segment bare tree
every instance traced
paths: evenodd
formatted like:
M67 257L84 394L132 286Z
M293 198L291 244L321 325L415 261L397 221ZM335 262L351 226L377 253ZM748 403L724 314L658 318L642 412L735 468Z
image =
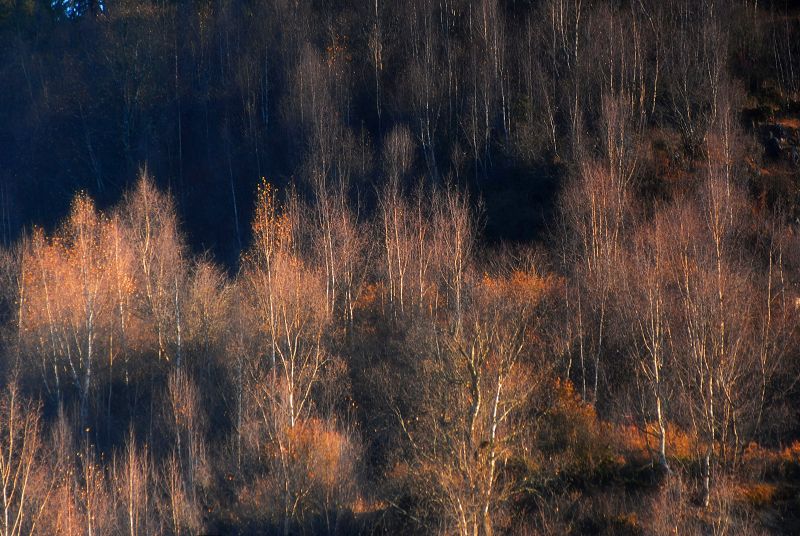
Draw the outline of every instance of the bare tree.
M412 250L413 231L410 220L412 216L410 207L406 203L397 180L388 183L381 198L381 220L384 250L385 256L388 299L393 315L400 315L404 313L406 306L406 289L410 266Z
M183 370L177 369L170 373L168 383L169 413L171 417L169 427L175 442L171 457L165 469L165 477L170 496L171 508L174 524L179 534L185 523L192 532L197 531L198 491L206 481L206 459L204 433L205 425L200 402L200 395L194 383Z
M603 102L602 124L604 128L602 133L603 153L601 158L582 164L578 175L567 189L562 202L568 228L576 235L572 244L568 242L564 245L570 250L564 259L576 273L577 331L581 369L581 395L587 397L587 381L586 353L593 361L593 379L591 392L596 403L599 396L599 382L601 375L601 360L608 337L608 326L619 280L617 267L621 262L623 253L622 244L628 232L633 190L632 184L637 171L640 132L642 127L641 117L636 113L636 102L623 92L619 96L606 98Z
M23 399L17 383L13 380L4 390L0 404L0 496L2 512L2 535L9 536L34 533L38 520L48 503L51 487L35 486L40 456L41 411L39 405L28 402Z
M198 364L207 374L214 359L224 345L229 316L231 312L231 284L223 270L208 259L201 259L194 264L188 284L185 327L187 345L191 344L197 356L203 357Z
M441 286L445 289L449 305L454 312L456 330L461 325L466 305L467 281L474 255L478 229L476 218L467 194L460 192L453 187L448 187L444 192L432 191L428 196L439 201L430 204L433 213L429 216L422 212L418 220L418 225L423 228L430 224L433 244L433 262L438 270L438 275ZM420 205L425 194L420 193L418 196Z
M519 279L493 279L488 277L472 291L471 306L463 321L463 327L454 332L437 328L432 340L426 340L424 354L418 357L418 382L408 388L408 395L419 401L419 412L405 414L401 405L392 405L413 454L414 476L424 494L442 509L435 515L441 516L449 528L460 534L493 534L495 529L494 515L504 506L513 488L512 482L499 480L500 467L520 447L516 442L521 440L518 413L534 391L540 387L541 377L529 368L525 358L535 308L542 288L536 279L518 275Z
M22 267L28 277L33 291L23 321L32 328L40 324L45 330L48 339L42 339L43 332L37 330L30 334L36 337L38 331L38 342L29 341L40 348L48 348L52 361L57 395L61 392L61 371L67 374L79 396L81 425L85 428L88 422L89 394L98 362L103 356L103 345L108 342L111 328L110 315L111 303L107 285L109 257L105 247L108 227L103 217L98 215L91 200L84 196L79 196L74 200L70 217L60 231L48 243L42 234L35 236L31 244L32 250L27 257L32 265Z
M302 444L299 439L309 421L316 413L314 392L322 381L331 358L321 339L332 318L329 311L319 305L326 300L324 272L307 264L299 254L297 240L299 228L297 203L290 198L283 206L278 207L273 189L265 184L260 192L253 225L255 241L247 256L243 276L250 294L250 306L259 323L259 329L264 341L258 351L265 359L256 359L250 363L247 384L249 414L254 415L260 431L255 440L257 450L265 449L271 474L276 475L281 497L280 511L284 534L288 534L293 523L301 513L309 492L306 471L295 463Z
M74 469L78 484L74 487L75 499L75 507L79 517L79 524L88 536L94 536L117 531L115 515L116 506L110 484L106 475L104 468L96 459L95 449L85 441Z
M666 451L668 415L667 404L668 399L669 373L675 368L671 362L671 331L670 322L671 306L668 285L669 280L665 230L659 218L651 225L641 230L629 259L627 288L631 294L630 301L625 304L630 322L637 327L636 333L630 342L630 351L633 355L633 363L645 379L649 392L646 396L652 400L652 404L648 404L644 413L645 422L655 414L658 446L658 462L665 471L670 472Z
M725 464L742 446L741 414L754 362L748 358L748 348L753 332L752 317L749 313L751 290L748 283L748 266L737 259L740 237L737 227L742 195L735 186L716 176L710 176L704 187L704 194L699 207L693 208L689 203L672 214L677 228L672 232L677 238L671 262L674 272L673 279L678 290L679 321L682 334L677 350L681 358L679 371L686 417L697 435L703 454L703 503L709 504L712 482L712 473L719 457Z
M155 346L159 359L172 360L179 369L183 355L183 342L185 297L184 292L187 274L183 241L177 227L177 219L171 199L157 189L147 172L143 171L135 188L127 194L120 210L120 220L124 224L127 238L136 260L135 301L137 313L148 320L156 337Z
M137 447L132 427L128 435L126 448L122 456L116 460L115 468L119 471L114 473L114 481L120 483L119 487L114 490L119 495L118 502L122 508L124 530L131 536L136 536L143 533L153 533L155 528L152 522L153 499L151 495L151 488L152 469L147 446Z
M576 271L577 301L577 332L581 373L581 395L587 398L587 381L589 369L586 363L586 353L593 360L593 380L591 386L594 401L598 398L601 358L606 340L614 288L618 282L616 266L619 264L628 203L630 193L625 184L620 182L617 177L602 166L591 164L583 167L581 174L566 192L564 203L571 230L576 234L574 248L569 254L568 261Z

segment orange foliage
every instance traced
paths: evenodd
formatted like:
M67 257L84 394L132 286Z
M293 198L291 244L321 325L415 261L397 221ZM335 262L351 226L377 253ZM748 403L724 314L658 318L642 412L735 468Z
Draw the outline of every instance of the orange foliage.
M796 117L784 117L776 120L776 124L780 125L786 128L796 129L800 129L800 118Z
M339 431L327 425L319 419L313 418L305 422L298 423L289 433L290 441L296 447L291 454L294 461L302 462L305 466L310 480L327 489L333 489L339 478L348 472L343 466L347 459L350 447L348 438Z
M754 506L759 507L765 507L775 502L776 497L778 494L778 486L770 483L761 482L759 483L742 484L740 492L747 501Z
M287 214L283 211L276 198L277 191L267 180L262 180L258 187L255 214L253 219L252 228L254 239L254 243L250 253L252 261L271 259L273 254L281 248L289 246L291 239L291 230Z
M326 48L326 60L329 68L334 68L343 63L350 63L352 60L352 56L349 51L349 37L336 34L334 37L331 44Z
M603 422L598 418L594 407L580 398L571 381L556 379L551 386L551 408L547 415L547 422L543 428L541 440L543 449L553 455L558 464L579 474L592 472L609 465L621 465L624 461L614 454L612 447L613 431L609 424Z
M649 422L644 429L635 425L619 425L615 431L615 436L621 449L625 451L628 456L638 461L650 460L654 451L658 448L658 426L656 422ZM691 437L689 433L668 422L666 429L666 451L668 457L683 460L688 460L692 458L699 448L695 439Z
M795 441L788 447L787 447L781 451L780 458L784 463L791 463L795 464L800 465L800 441Z
M568 415L582 425L584 429L594 428L597 424L597 417L595 409L593 405L582 400L571 381L558 378L553 382L553 412Z
M511 299L521 301L531 304L535 304L542 296L552 289L553 285L552 277L542 277L533 272L528 272L517 269L513 271L509 277L492 276L485 273L480 283L484 290L500 298L511 300Z
M355 306L359 310L368 310L375 306L383 292L382 285L379 283L364 284Z

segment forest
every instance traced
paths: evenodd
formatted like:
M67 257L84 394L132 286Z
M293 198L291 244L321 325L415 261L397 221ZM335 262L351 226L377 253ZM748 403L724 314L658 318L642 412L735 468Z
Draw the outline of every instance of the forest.
M0 535L433 534L468 536L525 535L798 534L800 524L800 2L779 0L0 0Z

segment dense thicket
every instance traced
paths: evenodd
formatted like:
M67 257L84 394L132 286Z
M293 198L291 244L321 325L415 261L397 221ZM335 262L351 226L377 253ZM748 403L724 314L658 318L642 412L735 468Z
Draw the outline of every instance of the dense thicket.
M0 534L67 534L330 533L556 534L791 533L800 530L799 336L800 14L791 2L724 1L438 0L184 2L0 0L0 414Z

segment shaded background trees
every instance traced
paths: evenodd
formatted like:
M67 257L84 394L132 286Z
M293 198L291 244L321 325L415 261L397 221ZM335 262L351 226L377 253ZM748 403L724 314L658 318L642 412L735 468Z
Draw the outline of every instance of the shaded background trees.
M771 75L785 96L793 92L792 11L704 1L696 13L691 2L636 2L626 5L578 2L404 2L392 11L380 2L359 7L337 2L303 4L275 1L204 3L115 1L89 7L32 0L7 5L0 16L3 71L0 75L3 158L2 227L6 245L31 221L51 226L67 212L73 191L87 190L103 208L115 201L145 163L161 185L174 194L179 215L187 223L189 242L197 250L210 249L229 267L247 242L252 196L262 176L283 187L292 175L307 178L307 186L339 184L352 196L351 185L382 180L378 155L388 132L405 124L414 140L415 170L439 187L448 176L485 194L492 236L525 239L540 236L541 212L550 206L551 181L590 157L610 102L639 129L645 124L675 129L689 158L697 154L730 64L747 60L765 72L756 80L741 69L732 73L750 87ZM729 39L731 34L772 35L772 41ZM365 188L360 195L368 201L374 193Z

